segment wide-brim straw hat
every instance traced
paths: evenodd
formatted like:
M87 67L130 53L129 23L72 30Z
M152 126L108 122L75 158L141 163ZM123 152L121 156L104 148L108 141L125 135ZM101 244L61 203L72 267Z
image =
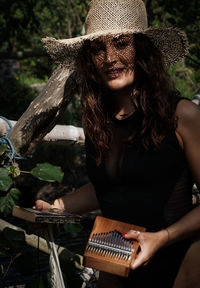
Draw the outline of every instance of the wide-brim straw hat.
M165 64L168 65L172 64L181 59L188 53L188 41L185 33L179 29L174 27L148 28L147 15L145 6L142 0L92 0L88 6L88 12L85 23L85 34L86 35L68 39L56 39L48 37L42 39L45 48L52 58L57 64L61 64L73 69L75 68L78 54L84 42L88 40L93 40L101 36L108 35L117 35L126 34L143 33L149 38L162 53Z

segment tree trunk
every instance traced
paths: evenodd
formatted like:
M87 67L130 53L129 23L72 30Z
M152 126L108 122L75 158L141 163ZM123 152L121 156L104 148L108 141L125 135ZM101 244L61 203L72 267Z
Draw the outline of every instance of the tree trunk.
M24 232L25 240L27 244L47 254L49 254L49 251L47 243L45 239L40 237L39 237L33 234L30 235L26 233L26 231L21 228L18 227L13 225L8 222L1 219L0 220L0 231L2 231L7 227L16 231L20 231ZM64 261L68 261L75 256L78 257L81 264L80 264L77 262L75 262L75 266L79 269L83 269L82 263L83 261L83 256L76 254L61 246L56 245L56 247L59 258L63 260Z
M33 154L32 153L35 146L56 124L65 110L67 105L70 101L76 90L78 81L78 76L76 72L70 72L64 67L59 66L55 71L42 91L34 100L20 118L9 134L9 137L16 151L22 156Z

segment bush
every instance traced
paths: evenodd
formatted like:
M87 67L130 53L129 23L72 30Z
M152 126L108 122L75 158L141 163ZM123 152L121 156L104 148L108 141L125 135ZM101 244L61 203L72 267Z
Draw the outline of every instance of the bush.
M0 110L0 115L12 120L18 120L18 119L23 113L27 108L32 100L37 96L37 94L36 90L30 87L17 77L13 78L8 78L3 81L0 82L0 89L1 93L0 97L1 101Z

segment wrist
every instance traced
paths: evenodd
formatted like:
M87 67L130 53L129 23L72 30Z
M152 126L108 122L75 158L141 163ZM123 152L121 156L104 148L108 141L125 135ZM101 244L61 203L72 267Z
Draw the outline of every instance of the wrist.
M168 228L161 230L157 232L158 234L160 244L160 248L161 248L168 245L169 239L169 231L166 229Z
M52 208L54 208L64 211L65 209L64 204L62 198L59 198L55 200L54 201L52 205Z

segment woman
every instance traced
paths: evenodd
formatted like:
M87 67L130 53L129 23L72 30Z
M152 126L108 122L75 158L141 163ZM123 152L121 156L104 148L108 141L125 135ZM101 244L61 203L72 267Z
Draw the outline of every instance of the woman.
M88 172L91 182L74 192L58 199L52 205L40 200L36 202L36 209L55 207L73 213L81 213L101 208L103 216L146 227L148 232L129 231L124 237L128 239L138 239L141 250L136 259L131 264L132 270L128 279L123 278L104 273L100 273L99 287L172 287L184 256L192 241L192 237L197 235L200 228L200 207L193 208L191 201L192 186L194 181L200 189L200 109L190 101L179 97L165 70L164 65L173 63L183 57L187 52L187 41L184 33L177 29L171 28L151 29L147 27L146 11L143 2L139 0L116 1L112 0L94 0L90 3L85 25L86 29L86 35L72 39L60 40L49 38L44 39L45 46L53 58L59 63L68 67L73 64L74 69L79 71L82 81L83 124L86 137L86 151ZM188 287L180 276L174 287Z

